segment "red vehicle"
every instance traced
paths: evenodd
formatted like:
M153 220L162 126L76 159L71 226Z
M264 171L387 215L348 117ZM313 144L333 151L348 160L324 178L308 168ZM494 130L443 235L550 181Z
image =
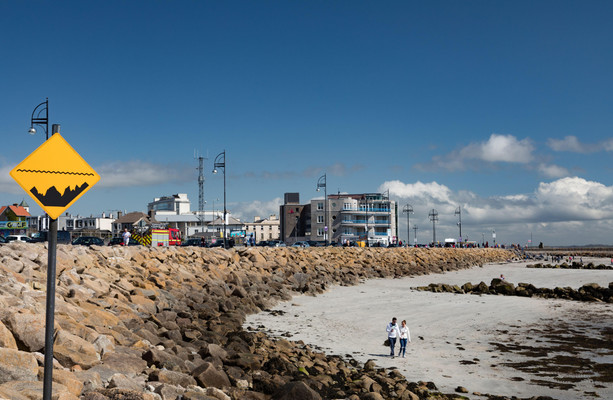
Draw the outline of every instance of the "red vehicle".
M182 242L181 237L181 233L179 229L170 228L168 229L151 229L151 247L166 246L180 246Z

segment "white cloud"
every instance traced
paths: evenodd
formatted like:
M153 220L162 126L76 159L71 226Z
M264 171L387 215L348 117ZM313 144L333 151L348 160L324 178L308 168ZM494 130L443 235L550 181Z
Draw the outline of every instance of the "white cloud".
M540 183L538 188L535 193L536 198L539 205L542 209L542 214L555 221L566 221L571 220L578 221L594 219L608 219L613 218L613 187L608 187L598 182L590 181L577 177L568 177L548 183Z
M384 182L380 187L380 191L390 189L390 196L402 205L405 201L413 205L415 215L411 217L411 222L419 225L422 229L430 230L431 224L427 217L429 210L435 208L439 213L439 222L436 229L438 238L448 235L454 237L458 235L457 218L454 213L459 205L462 209L462 223L464 236L481 240L481 233L495 229L499 234L499 241L503 242L526 243L526 236L533 232L538 233L540 240L559 245L597 243L611 244L613 229L613 186L606 186L601 183L577 177L566 177L549 182L541 182L532 193L520 193L501 196L481 197L471 192L454 192L444 185L436 183L405 183L398 181ZM406 236L406 219L398 218L400 236ZM573 230L557 231L571 225Z
M344 177L364 169L364 165L360 164L347 165L343 163L338 162L328 166L311 166L306 168L301 171L285 171L277 172L265 171L257 172L250 171L246 172L241 175L235 175L234 178L242 178L276 180L286 180L298 178L316 178L326 173L330 176Z
M103 187L122 187L149 186L172 182L182 182L196 179L194 169L187 166L183 166L158 164L135 160L126 162L114 162L102 165L94 168L101 178L96 186L100 188Z
M412 199L434 200L438 203L450 203L451 190L444 185L441 185L435 182L426 183L418 182L411 184L407 184L397 180L393 181L385 182L377 189L381 192L387 191L389 189L390 193L390 197L398 197Z
M576 136L567 136L562 139L555 139L551 138L547 140L547 145L553 150L559 152L589 153L598 150L593 146L581 143Z
M520 140L511 135L504 135L492 133L487 141L483 142L472 143L446 155L440 156L435 156L430 163L416 165L417 169L428 170L433 168L452 171L463 170L468 168L477 169L485 163L489 164L500 163L510 163L527 164L533 161L533 157L534 147L531 140L527 138Z
M562 139L555 139L551 138L547 140L547 145L553 150L559 152L567 152L587 154L602 151L613 151L613 139L608 139L594 144L580 142L576 136L566 136Z
M266 218L273 214L278 216L280 205L283 204L283 198L278 197L268 201L259 201L247 202L232 204L232 216L239 218L243 221L252 221L254 216L258 216L262 218Z
M548 178L559 178L564 177L569 175L569 171L565 168L560 166L554 165L540 164L538 167L539 172L543 175Z
M4 193L17 194L25 193L23 190L9 174L10 172L15 166L2 166L0 169L0 193Z
M479 156L482 160L490 162L501 162L524 163L528 163L532 161L532 154L534 147L529 139L525 139L519 140L511 135L504 135L492 134L487 142L481 144L480 147L481 152Z

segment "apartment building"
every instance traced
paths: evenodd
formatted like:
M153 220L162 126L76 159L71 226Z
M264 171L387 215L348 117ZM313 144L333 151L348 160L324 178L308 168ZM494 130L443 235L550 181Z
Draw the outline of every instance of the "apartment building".
M362 194L341 194L328 196L329 221L331 227L330 240L341 243L363 240L367 240L370 247L380 245L385 246L398 240L397 202L389 199L388 193L364 193ZM318 223L314 231L321 232L321 228Z
M344 194L328 195L327 199L314 199L307 205L299 205L299 197L297 193L286 193L285 204L281 206L281 240L291 243L297 240L310 240L322 242L343 244L348 242L367 241L369 246L386 246L397 241L398 234L397 209L397 203L389 199L389 195L385 193Z

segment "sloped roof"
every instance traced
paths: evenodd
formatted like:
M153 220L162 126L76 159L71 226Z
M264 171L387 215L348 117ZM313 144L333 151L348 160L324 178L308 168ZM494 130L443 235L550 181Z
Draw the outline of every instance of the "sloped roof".
M243 222L231 216L228 216L228 224L226 225L243 225ZM210 225L223 225L223 217L219 217L214 220L208 223Z
M197 216L192 214L186 214L180 215L175 214L171 215L158 215L157 218L158 222L199 222L199 220Z
M2 208L0 208L0 215L6 212L7 209L12 211L16 216L21 217L28 217L32 215L23 207L15 205L10 205L8 206L2 206Z
M128 224L132 224L142 219L143 219L148 223L152 223L159 222L154 219L148 218L150 217L146 214L141 212L130 212L122 216L114 221L115 223Z

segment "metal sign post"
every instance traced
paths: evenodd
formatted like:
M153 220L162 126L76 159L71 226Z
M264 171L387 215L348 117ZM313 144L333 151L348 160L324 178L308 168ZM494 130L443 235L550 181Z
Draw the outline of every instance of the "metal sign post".
M58 223L57 219L51 219L50 222L48 238L48 257L47 280L46 307L45 343L44 362L43 399L44 400L51 400L52 390L53 356L54 324L55 295L56 283L56 264L57 242L57 233Z
M52 396L54 322L56 278L56 266L58 217L72 204L99 181L100 177L59 134L59 125L52 125L52 136L12 170L10 174L17 183L37 202L50 218L50 223L48 237L48 255L46 305L45 347L44 360L43 400L51 400ZM45 118L35 118L33 112L32 125L42 125L46 128L48 124L48 101L40 104L35 111L44 104L46 113ZM32 126L30 133L36 132Z

